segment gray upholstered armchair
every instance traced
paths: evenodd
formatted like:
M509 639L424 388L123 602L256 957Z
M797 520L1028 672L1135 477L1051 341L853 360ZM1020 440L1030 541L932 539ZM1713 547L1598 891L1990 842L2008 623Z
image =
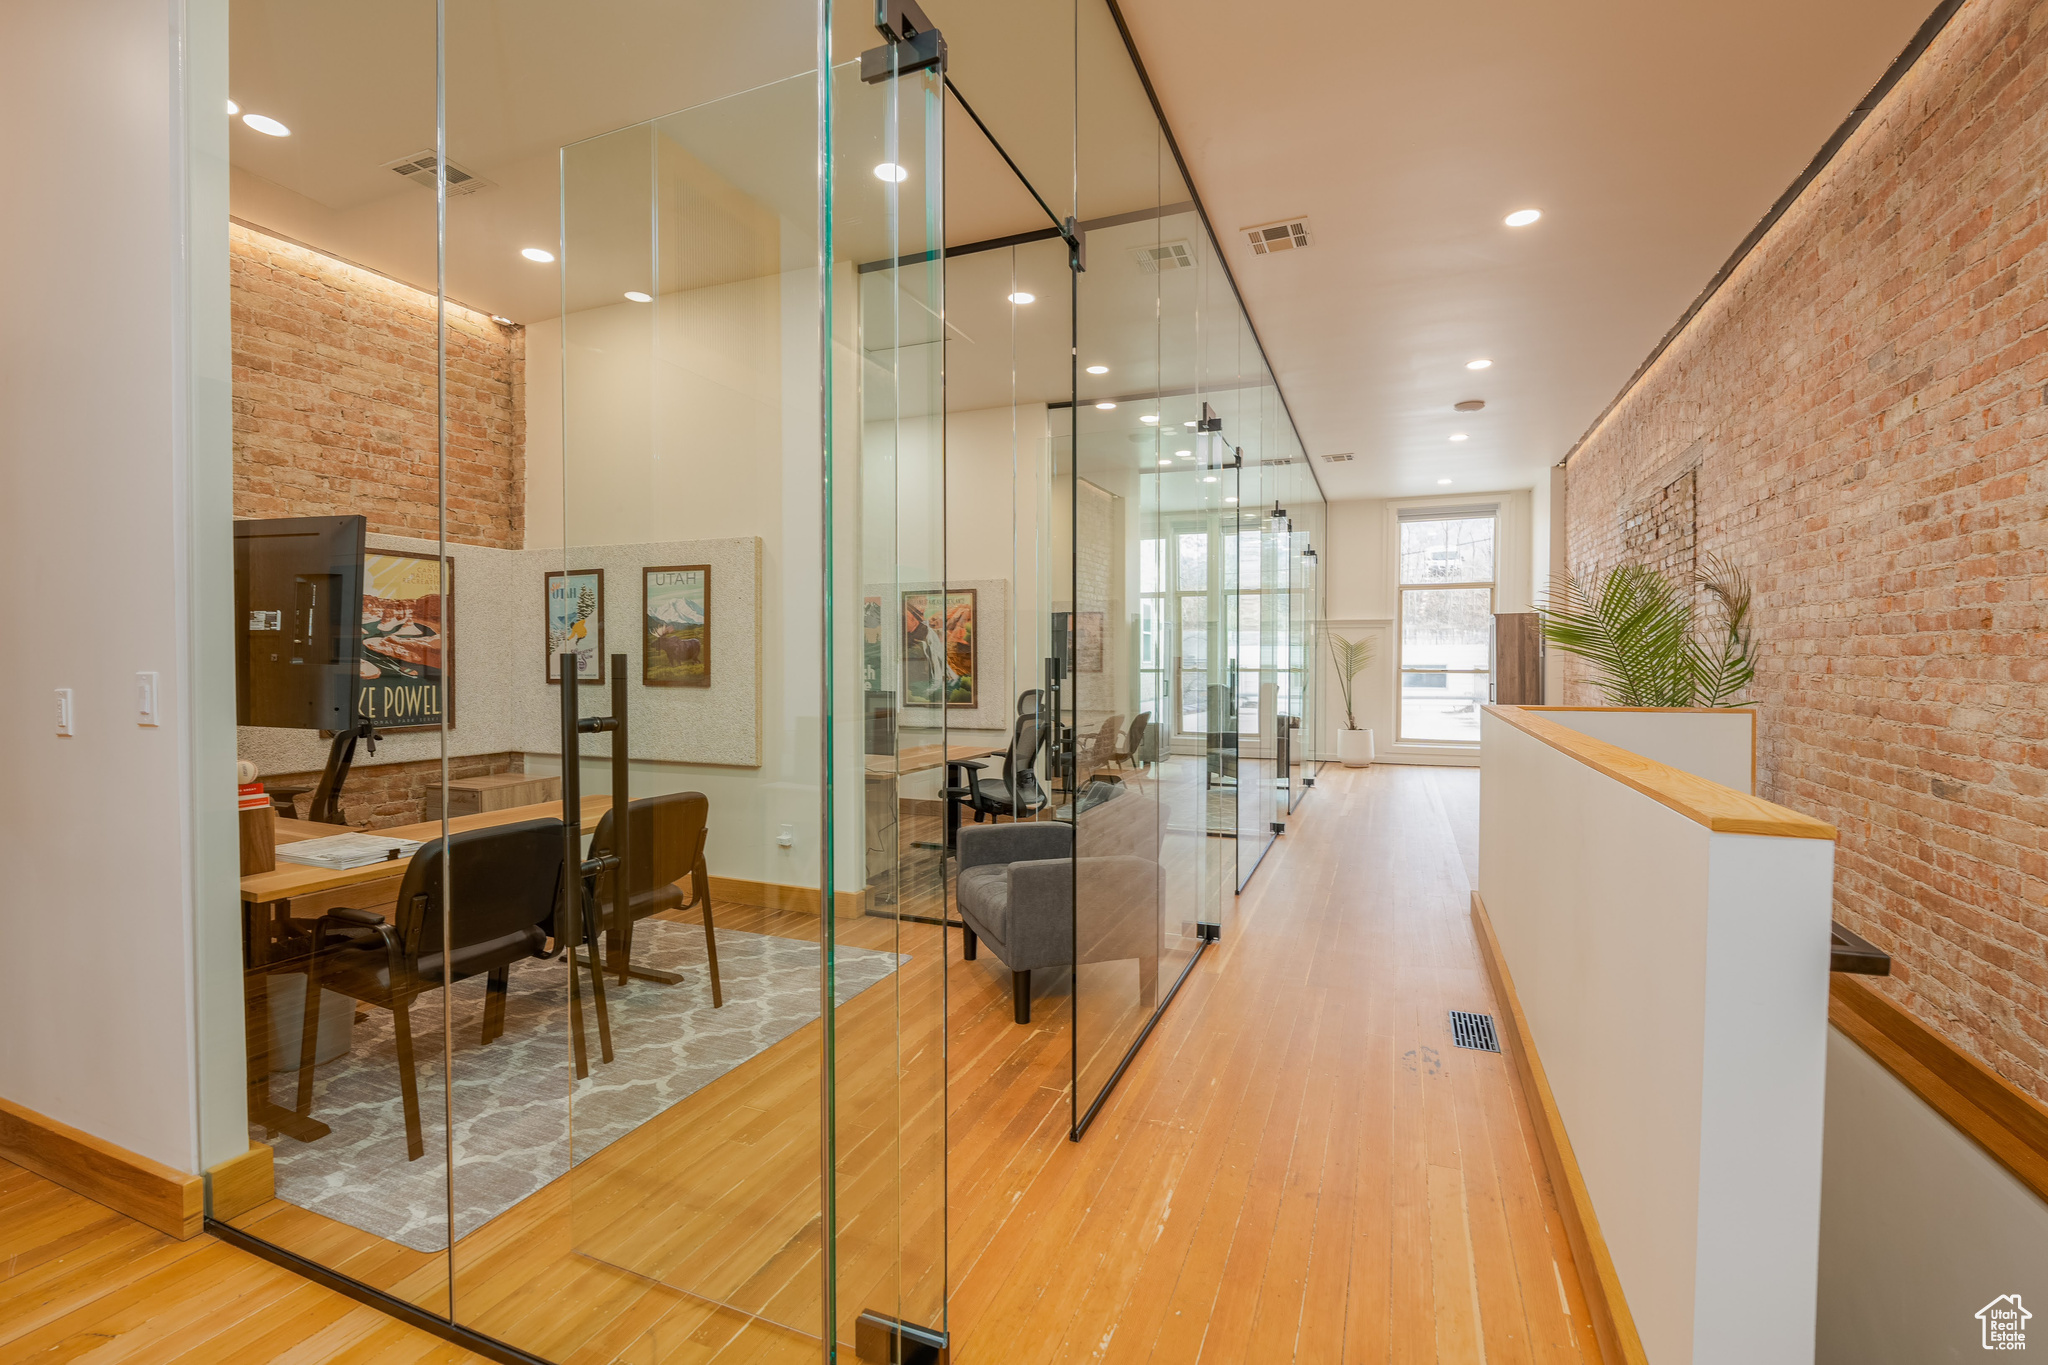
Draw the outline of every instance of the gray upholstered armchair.
M1078 863L1082 883L1081 952L1075 950L1073 826L1059 822L1024 822L964 827L959 832L956 901L965 928L963 956L972 961L983 939L1012 974L1014 1017L1019 1024L1030 1023L1032 970L1131 959L1138 960L1142 1003L1148 1008L1155 1000L1161 932L1157 898L1160 872L1156 840L1146 837L1135 852L1083 856ZM1096 832L1092 826L1083 839L1096 846Z

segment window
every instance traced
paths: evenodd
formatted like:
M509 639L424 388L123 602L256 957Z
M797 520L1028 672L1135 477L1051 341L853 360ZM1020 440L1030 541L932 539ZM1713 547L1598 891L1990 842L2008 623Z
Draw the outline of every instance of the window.
M1398 557L1400 626L1397 737L1403 741L1434 743L1478 743L1480 707L1489 696L1497 518L1489 510L1403 514L1399 523Z

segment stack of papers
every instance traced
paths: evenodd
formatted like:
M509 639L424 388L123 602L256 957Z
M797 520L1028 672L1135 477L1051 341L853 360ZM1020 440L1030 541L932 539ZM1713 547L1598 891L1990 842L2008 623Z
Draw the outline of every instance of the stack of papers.
M284 843L277 846L276 857L280 860L332 870L347 870L392 861L397 871L422 845L421 841L390 837L372 833L350 833L314 839Z

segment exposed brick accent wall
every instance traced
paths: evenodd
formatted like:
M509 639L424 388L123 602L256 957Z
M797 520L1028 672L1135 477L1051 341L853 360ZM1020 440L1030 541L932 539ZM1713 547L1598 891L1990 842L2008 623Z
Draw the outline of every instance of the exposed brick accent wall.
M352 767L342 789L341 808L348 825L382 828L424 821L426 786L440 781L440 760ZM523 772L523 753L502 753L449 758L451 775L457 779ZM268 790L302 786L310 789L318 783L319 771L272 776L262 778ZM294 799L296 811L303 818L311 799L309 792Z
M2048 398L2048 9L2016 0L1971 0L1870 120L1568 466L1569 559L1580 574L1631 558L1629 514L1689 460L1696 469L1698 554L1722 552L1751 572L1755 589L1761 784L1765 795L1838 825L1837 916L1894 954L1899 975L1882 986L1945 1035L2038 1098L2048 1100L2048 467L2041 466Z
M234 514L241 518L363 513L370 531L432 538L437 527L435 301L430 294L237 224L230 225L233 355ZM452 304L448 310L449 376L448 533L451 540L500 548L523 549L524 333Z

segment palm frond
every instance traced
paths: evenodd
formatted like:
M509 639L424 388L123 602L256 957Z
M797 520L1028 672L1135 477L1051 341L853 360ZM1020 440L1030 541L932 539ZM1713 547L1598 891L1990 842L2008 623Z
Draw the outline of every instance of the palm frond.
M1692 689L1686 653L1691 627L1691 606L1663 576L1639 565L1623 565L1609 571L1595 588L1568 574L1554 581L1546 601L1540 604L1545 638L1552 646L1586 659L1596 670L1595 684L1611 704L1625 706L1686 706Z
M1718 622L1710 622L1694 641L1686 659L1698 705L1721 706L1750 684L1754 677L1750 617L1752 590L1743 572L1723 556L1711 554L1695 574L1695 581L1712 602Z

